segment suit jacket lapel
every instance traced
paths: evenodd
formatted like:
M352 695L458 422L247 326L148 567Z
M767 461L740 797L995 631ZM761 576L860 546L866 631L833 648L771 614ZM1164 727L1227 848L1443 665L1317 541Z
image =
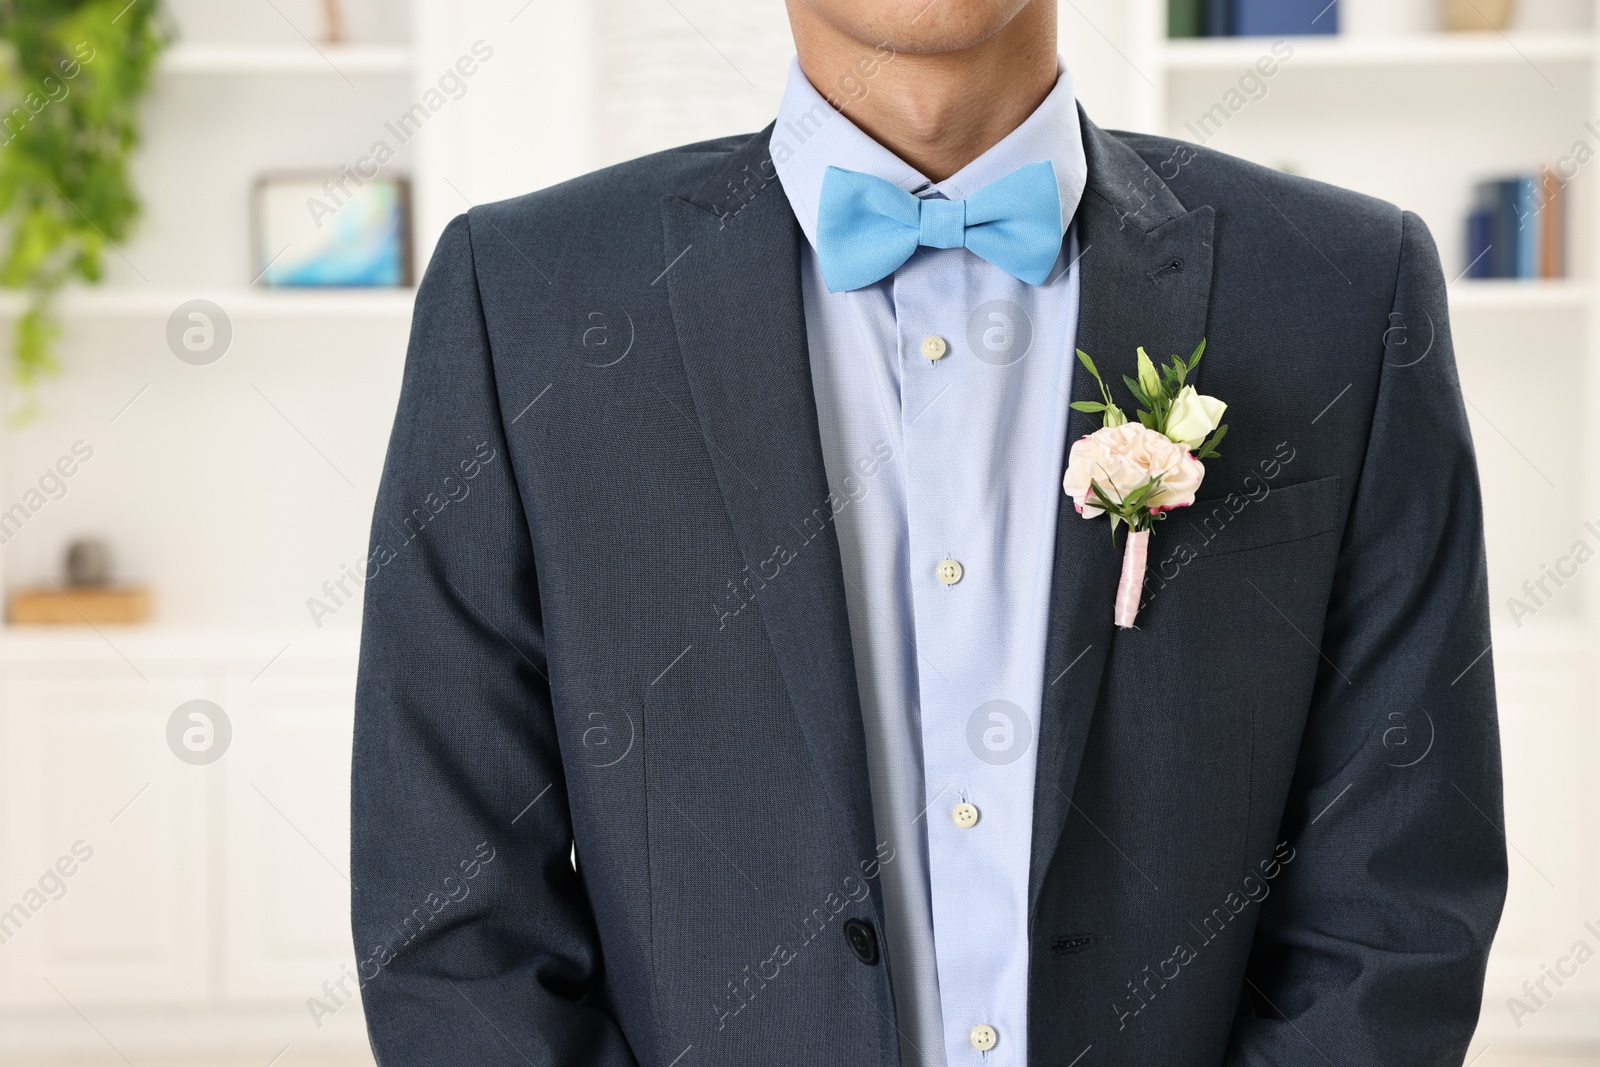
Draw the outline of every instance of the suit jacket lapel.
M839 815L844 840L859 861L874 856L873 814L843 575L831 508L810 372L799 272L799 227L769 159L769 127L734 153L726 166L689 198L664 201L665 274L679 346L695 408L742 553L752 575L770 574L776 546L783 546L795 555L755 599L832 810Z
M1189 354L1205 334L1211 280L1214 213L1210 206L1188 211L1135 152L1082 117L1089 183L1076 216L1082 269L1077 347L1089 353L1124 407L1132 407L1120 377L1134 372L1135 349L1142 345L1157 360L1174 353ZM1039 743L1030 878L1030 918L1072 807L1071 799L1099 696L1103 673L1115 640L1112 612L1124 538L1113 544L1107 519L1084 520L1064 498L1058 518ZM1100 415L1070 412L1067 445L1101 427ZM1072 399L1099 399L1098 385L1070 352L1075 364Z

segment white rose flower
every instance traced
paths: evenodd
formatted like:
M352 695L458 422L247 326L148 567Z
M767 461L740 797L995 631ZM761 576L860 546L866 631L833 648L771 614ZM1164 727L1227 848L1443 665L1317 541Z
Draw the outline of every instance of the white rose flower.
M1216 398L1198 394L1194 388L1186 385L1180 391L1173 403L1166 420L1166 437L1190 450L1198 448L1219 424L1228 405Z
M1118 501L1160 475L1162 485L1147 499L1146 506L1154 512L1191 505L1205 473L1203 464L1186 449L1163 434L1136 423L1102 428L1073 443L1062 485L1083 518L1095 518L1104 512L1090 503L1092 479L1112 501Z

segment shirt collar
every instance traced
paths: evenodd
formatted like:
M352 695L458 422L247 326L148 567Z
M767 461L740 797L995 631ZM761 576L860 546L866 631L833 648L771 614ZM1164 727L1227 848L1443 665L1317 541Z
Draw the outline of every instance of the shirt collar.
M802 230L815 248L819 197L825 171L830 165L874 175L922 198L937 193L952 200L962 199L1026 164L1044 160L1052 162L1059 187L1064 230L1074 216L1087 182L1087 166L1071 74L1058 60L1059 75L1054 88L1026 120L994 146L945 181L934 183L873 139L830 105L810 82L795 59L781 103L770 142L773 163Z

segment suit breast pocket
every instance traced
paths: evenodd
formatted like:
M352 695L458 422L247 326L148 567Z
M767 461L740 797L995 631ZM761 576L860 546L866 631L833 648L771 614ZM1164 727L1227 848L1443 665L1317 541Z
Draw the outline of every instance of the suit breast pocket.
M1293 590L1297 619L1324 601L1337 553L1345 513L1339 476L1332 476L1268 489L1253 496L1240 493L1202 501L1174 512L1157 526L1151 540L1144 599L1138 619L1141 630L1189 629L1198 626L1225 624L1229 616L1264 606L1260 598L1276 601L1276 590Z
M1253 496L1242 492L1196 502L1193 506L1171 513L1171 520L1161 523L1156 538L1168 535L1174 546L1180 541L1191 549L1195 560L1212 559L1317 537L1337 531L1342 518L1340 479L1337 475L1278 487L1265 486L1266 491Z

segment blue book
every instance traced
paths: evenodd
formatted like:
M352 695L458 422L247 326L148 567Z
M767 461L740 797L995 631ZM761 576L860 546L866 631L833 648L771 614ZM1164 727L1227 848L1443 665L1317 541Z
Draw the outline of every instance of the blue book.
M1495 278L1518 278L1520 270L1518 262L1519 242L1517 222L1518 182L1514 179L1494 182L1496 198L1495 211L1495 249L1492 255L1495 261Z
M1491 208L1476 206L1468 216L1466 247L1467 274L1469 278L1480 279L1493 277L1494 262L1492 257L1494 238L1494 214Z
M1337 0L1226 0L1231 7L1230 32L1238 36L1272 36L1334 34L1338 32L1339 6ZM1221 0L1210 0L1214 6Z
M1204 10L1203 19L1204 35L1210 37L1224 37L1233 35L1231 7L1235 0L1204 0Z
M1504 254L1497 258L1497 277L1513 279L1534 278L1539 274L1540 238L1540 222L1534 180L1530 175L1506 179L1495 183L1498 191L1496 231Z
M1539 277L1541 254L1541 221L1536 194L1536 182L1532 176L1524 176L1514 180L1516 198L1514 219L1517 238L1517 272L1515 277L1522 279L1533 279Z
M1467 269L1472 278L1499 278L1499 259L1503 254L1503 245L1499 228L1500 191L1498 181L1480 181L1473 186L1468 218Z

